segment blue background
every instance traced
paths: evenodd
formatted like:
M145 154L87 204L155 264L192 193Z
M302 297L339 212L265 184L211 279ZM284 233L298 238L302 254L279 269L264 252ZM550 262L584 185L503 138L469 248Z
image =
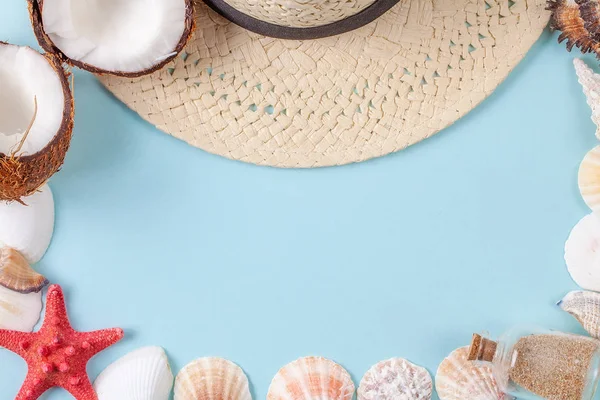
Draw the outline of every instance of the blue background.
M282 365L304 355L321 355L335 359L349 370L357 384L365 371L378 360L400 355L432 371L452 349L468 344L472 332L486 330L496 335L514 324L529 323L582 333L576 321L553 304L575 287L563 263L563 244L572 226L589 211L577 193L577 166L587 151L597 144L594 124L572 66L572 57L547 31L531 52L494 94L472 113L445 131L402 152L360 164L316 170L280 170L233 162L191 147L156 130L112 97L89 73L75 72L76 112L75 136L63 170L50 181L55 196L57 217L52 246L38 267L52 282L64 285L73 326L83 331L120 325L126 332L126 339L92 360L88 370L94 378L108 363L142 345L161 345L168 351L174 372L197 357L215 355L232 359L248 372L255 399L265 398L271 378ZM3 1L0 16L0 40L35 46L24 1ZM0 349L0 399L14 398L26 371L25 363L17 356ZM66 392L54 390L44 399L71 399Z

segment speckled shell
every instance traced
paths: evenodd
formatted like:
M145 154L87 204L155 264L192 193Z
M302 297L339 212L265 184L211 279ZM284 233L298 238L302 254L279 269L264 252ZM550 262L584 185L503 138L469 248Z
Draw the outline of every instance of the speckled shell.
M581 219L572 230L568 239L565 244L565 261L569 272L574 281L581 287L589 290L600 291L600 219L596 214L591 213Z
M42 309L42 292L34 293L24 294L13 291L0 285L0 329L4 329L27 332L31 332L39 320Z
M595 338L600 339L600 293L585 291L572 291L565 296L557 305L563 310L567 312L577 319L588 333Z
M330 360L320 357L304 357L292 362L281 368L271 382L267 396L267 400L352 400L355 391L355 387L349 374L343 367Z
M174 400L252 400L249 388L249 383L245 374L241 368L230 361L220 358L208 357L198 359L185 366L179 373L176 378L174 392Z
M173 384L174 377L171 371L166 353L161 347L151 346L138 349L129 353L108 366L98 377L94 383L94 388L98 396L98 400L168 400Z
M51 241L54 227L54 203L52 193L48 185L44 185L40 190L29 196L22 199L25 205L17 202L10 202L0 201L0 247L8 246L17 250L24 256L31 265L38 262L44 255Z
M452 352L439 366L436 376L436 389L440 400L490 400L509 399L510 397L503 394L500 390L494 378L490 367L484 366L479 363L468 361L467 358L469 346L458 349Z
M587 102L592 111L591 119L597 125L596 137L600 139L600 74L596 74L582 59L574 59L574 65L577 76L587 100Z
M402 358L394 358L377 363L371 367L363 377L358 389L358 400L427 400L431 398L433 385L431 377L425 368L413 364Z
M585 202L592 210L596 212L600 211L600 146L597 146L587 153L580 165L578 177L578 181L580 192Z
M9 247L2 247L0 250L0 285L12 290L23 293L39 292L44 286L48 284L48 280L42 275L33 270L25 258L16 250Z

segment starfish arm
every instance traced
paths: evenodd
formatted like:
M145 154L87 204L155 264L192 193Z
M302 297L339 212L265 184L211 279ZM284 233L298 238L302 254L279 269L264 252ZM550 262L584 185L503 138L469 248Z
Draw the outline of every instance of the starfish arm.
M106 329L89 332L80 332L78 335L81 342L86 342L89 349L90 354L94 355L116 343L124 337L124 331L120 328L115 328L111 329Z
M73 377L65 384L61 386L70 393L75 399L80 400L98 400L98 397L87 375L82 377Z
M64 296L63 292L60 286L56 285L51 285L47 291L46 300L46 308L44 322L43 321L42 331L47 326L51 324L55 324L58 320L60 325L69 325Z
M27 353L27 349L30 344L35 338L36 334L34 333L6 330L0 329L0 346L19 355L19 356L24 357Z
M50 388L46 382L38 376L30 371L29 371L25 380L19 392L15 398L15 400L26 400L37 399L45 392Z

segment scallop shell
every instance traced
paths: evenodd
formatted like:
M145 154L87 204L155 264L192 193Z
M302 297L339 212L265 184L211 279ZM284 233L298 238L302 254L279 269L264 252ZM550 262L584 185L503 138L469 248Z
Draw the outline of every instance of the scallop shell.
M171 371L166 353L161 347L152 346L141 348L127 354L110 365L99 375L94 383L94 388L98 396L98 400L168 400L173 384L174 377Z
M23 293L39 292L42 288L48 284L48 280L42 275L33 270L25 258L16 250L9 247L4 247L0 249L0 285L12 290Z
M503 394L500 390L492 374L491 368L476 362L467 361L467 357L469 352L469 346L458 349L452 352L439 366L436 376L436 389L440 400L490 400L509 399L510 397Z
M567 312L577 319L588 333L595 338L600 338L600 293L591 292L589 291L572 291L565 296L557 305L563 310Z
M582 59L574 59L574 65L577 76L587 100L587 102L592 111L591 119L597 125L596 137L600 139L600 74L596 74Z
M174 400L252 400L249 388L249 383L245 374L241 368L232 362L225 359L212 357L198 359L185 366L178 374L175 381Z
M578 180L580 192L585 202L592 210L596 212L600 211L600 146L597 146L586 154L580 166L579 171Z
M358 390L358 400L427 400L431 398L433 385L431 377L426 369L411 363L404 359L400 358L394 358L380 362L371 367L363 377Z
M292 362L281 368L272 381L267 396L267 400L352 400L354 393L355 387L349 374L343 367L330 360L320 357L305 357Z
M589 290L600 291L600 218L592 212L581 219L572 230L568 239L565 244L565 260L569 272L574 281L581 287Z
M31 332L39 320L42 309L42 292L34 293L24 294L13 291L0 285L0 329L4 329L27 332Z
M0 247L8 246L17 250L24 256L30 264L34 264L42 258L50 243L54 226L54 203L52 193L48 185L44 185L39 191L23 199L26 205L15 202L0 202Z
M552 17L550 23L551 28L561 31L558 41L560 43L566 40L567 51L571 51L573 47L578 47L583 53L592 52L597 54L600 49L600 44L590 33L586 27L586 22L582 17L580 7L575 0L548 0L548 9L552 11Z

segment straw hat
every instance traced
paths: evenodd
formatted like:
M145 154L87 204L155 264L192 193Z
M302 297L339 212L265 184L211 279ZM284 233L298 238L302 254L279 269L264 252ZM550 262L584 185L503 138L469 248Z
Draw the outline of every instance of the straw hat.
M549 19L544 0L403 0L375 21L361 28L338 36L306 41L273 39L251 32L228 21L201 3L196 4L196 32L183 53L163 69L143 78L100 77L107 88L145 119L162 130L204 150L230 158L257 164L281 167L312 167L337 165L365 160L397 151L432 135L456 121L487 97L518 63L541 34Z

